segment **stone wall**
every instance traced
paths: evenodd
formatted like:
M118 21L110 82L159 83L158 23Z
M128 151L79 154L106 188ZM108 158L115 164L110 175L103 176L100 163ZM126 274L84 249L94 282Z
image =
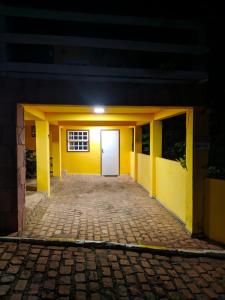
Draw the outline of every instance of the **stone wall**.
M24 114L24 110L22 106L21 105L17 105L17 122L16 131L17 153L17 188L18 210L18 232L22 229L24 221L24 217L25 197L25 192L26 176L25 155L25 135Z

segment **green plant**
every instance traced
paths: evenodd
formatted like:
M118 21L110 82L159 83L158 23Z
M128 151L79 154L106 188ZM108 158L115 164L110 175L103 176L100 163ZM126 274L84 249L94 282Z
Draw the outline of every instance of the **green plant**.
M170 159L178 161L184 169L187 169L186 162L186 154L185 156L186 150L186 143L184 142L177 142L171 147L166 150L164 154L164 157Z
M36 176L36 156L35 151L28 149L25 150L26 156L26 178L35 178Z
M177 160L183 168L187 170L186 159L186 154L185 156L186 148L186 143L184 142L179 142L181 143L176 143L174 146L174 154L179 158L176 158L176 162Z
M183 157L179 157L179 158L175 160L181 163L180 164L183 168L187 170L186 160L186 156L185 155Z
M170 159L178 161L184 169L187 169L186 162L186 154L185 156L186 148L186 143L184 142L177 142L171 147L166 150L164 154L164 157Z

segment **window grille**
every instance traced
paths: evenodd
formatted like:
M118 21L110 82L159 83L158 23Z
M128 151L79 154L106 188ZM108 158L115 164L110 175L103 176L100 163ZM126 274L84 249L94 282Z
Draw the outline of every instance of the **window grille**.
M89 131L87 130L68 130L67 133L67 150L70 152L88 152L89 150Z

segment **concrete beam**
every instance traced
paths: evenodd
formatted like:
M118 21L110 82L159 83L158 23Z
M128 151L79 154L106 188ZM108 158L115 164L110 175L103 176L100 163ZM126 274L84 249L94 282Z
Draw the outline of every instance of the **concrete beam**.
M47 119L45 117L45 113L36 108L35 108L30 105L28 106L24 105L25 116L25 120L43 120Z
M6 16L27 17L42 19L53 20L66 21L83 22L94 23L113 24L122 25L151 27L162 28L160 27L173 28L194 29L198 30L200 22L191 20L186 20L151 18L147 17L127 16L104 14L95 14L76 12L51 10L32 8L17 7L2 5L0 5L0 10L2 15Z
M136 124L136 122L132 121L133 122L129 121L75 121L77 122L71 121L60 121L62 122L58 122L58 125L62 127L65 126L101 126L135 126ZM50 123L53 124L53 122Z
M171 109L164 109L158 112L154 115L154 120L161 120L172 117L182 114L186 113L186 108L175 108Z
M58 113L45 113L46 118L49 122L56 121L77 121L81 122L92 121L108 121L135 122L148 122L152 120L153 118L153 114L78 114L72 113L74 114L66 113L62 114Z
M52 81L56 80L67 81L83 82L98 83L122 83L126 84L130 83L141 84L168 84L172 85L177 84L185 84L191 82L188 80L183 80L177 79L171 80L165 79L143 78L131 78L127 77L121 78L121 77L99 76L85 76L65 74L57 74L39 73L35 73L25 72L27 73L19 72L4 72L0 71L0 76L12 78L23 79L49 80Z
M49 35L27 34L19 34L5 33L0 35L0 39L3 43L26 44L49 45L62 45L66 46L89 47L97 48L116 49L126 50L141 51L149 52L170 53L177 53L197 55L203 55L208 54L209 50L206 46L192 45L184 45L169 43L158 43L142 41L126 40L113 39L97 38L88 37L72 36L61 36Z
M197 71L176 70L170 71L161 71L156 69L130 68L107 67L85 66L71 66L62 64L58 64L28 63L15 63L17 62L9 63L10 62L0 65L0 71L12 72L23 72L38 73L61 74L66 74L76 76L98 76L106 77L108 76L116 78L119 77L125 77L141 79L162 79L189 80L202 80L209 77L207 72Z

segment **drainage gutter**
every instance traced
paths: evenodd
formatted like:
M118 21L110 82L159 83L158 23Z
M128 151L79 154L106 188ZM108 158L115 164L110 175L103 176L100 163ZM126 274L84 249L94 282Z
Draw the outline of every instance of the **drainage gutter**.
M18 237L0 237L0 242L23 243L27 243L33 245L57 246L64 247L80 247L98 249L111 249L118 250L131 251L141 253L149 253L167 256L197 257L205 257L210 258L225 259L225 250L192 249L176 248L172 248L161 246L149 245L127 244L111 242L102 241L84 240L66 239L54 238L42 239L38 239Z

